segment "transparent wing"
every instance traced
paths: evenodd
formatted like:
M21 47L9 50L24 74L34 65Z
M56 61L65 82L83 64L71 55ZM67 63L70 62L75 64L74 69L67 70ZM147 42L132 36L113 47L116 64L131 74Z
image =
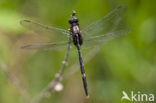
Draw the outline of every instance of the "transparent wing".
M60 49L61 51L62 47L66 47L66 46L68 42L69 41L65 42L53 43L36 44L33 44L27 45L20 47L23 49L33 49L46 50L59 50Z
M100 35L106 34L110 32L115 31L119 29L120 29L122 17L124 12L126 8L123 6L121 6L115 9L103 18L90 25L84 29L82 30L82 34L85 39L87 36L91 36Z
M69 33L70 32L64 29L58 28L56 28L51 26L47 26L33 21L29 20L21 20L20 23L21 25L27 28L37 30L45 30L53 32L58 32L62 34L68 35Z
M102 45L113 39L117 37L122 36L131 32L131 30L129 29L124 29L126 30L121 30L112 32L102 35L98 36L94 36L87 39L84 39L84 44L82 46L85 48L94 46L98 45Z

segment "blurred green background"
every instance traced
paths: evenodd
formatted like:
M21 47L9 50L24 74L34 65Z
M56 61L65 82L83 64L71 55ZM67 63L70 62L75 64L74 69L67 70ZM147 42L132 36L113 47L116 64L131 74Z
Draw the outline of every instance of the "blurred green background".
M83 28L92 22L101 18L115 8L121 5L127 6L125 25L133 31L127 35L118 38L111 41L96 54L89 62L85 64L85 69L87 77L90 96L90 99L86 99L84 94L80 71L79 70L75 73L62 81L64 87L62 92L52 92L51 96L42 100L41 103L121 103L122 91L125 91L129 96L131 91L149 94L151 93L156 94L156 57L155 53L156 49L156 4L156 0L0 0L0 60L7 65L10 72L17 78L28 93L31 98L35 98L48 84L52 80L53 80L56 74L62 66L62 62L65 56L66 50L62 51L33 51L20 49L21 46L28 43L45 42L48 38L37 35L33 32L22 27L19 23L20 20L25 19L29 19L40 22L44 24L67 29L69 28L68 20L70 17L72 10L77 10L77 16L80 20L81 29ZM15 86L4 71L5 70L0 69L0 103L27 103L19 91L20 88ZM78 63L77 51L72 50L70 54L68 65L64 74L68 74L70 68L74 63ZM82 55L85 57L89 51L85 50ZM124 100L123 103L129 103L129 101Z

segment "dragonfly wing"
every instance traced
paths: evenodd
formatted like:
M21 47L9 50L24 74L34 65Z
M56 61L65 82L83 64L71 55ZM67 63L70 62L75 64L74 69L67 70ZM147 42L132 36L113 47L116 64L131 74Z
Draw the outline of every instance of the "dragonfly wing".
M97 21L92 24L89 25L89 26L82 30L82 34L85 38L87 35L95 35L99 34L99 35L107 33L111 31L114 31L118 29L120 25L122 18L122 16L126 8L127 7L121 6L115 9L103 18Z
M33 44L27 45L20 47L23 49L33 49L46 50L57 50L63 47L60 46L62 46L66 47L66 45L68 42L69 41L66 42L55 43L51 43L37 44Z
M47 26L33 21L29 20L21 20L20 23L21 25L27 28L35 30L45 30L54 32L58 32L62 34L69 35L69 31L65 30L66 29L56 28L51 26Z
M113 39L117 37L122 36L131 32L131 30L129 29L124 29L126 30L121 30L112 32L98 36L91 37L87 39L84 39L84 44L82 46L86 47L84 48L94 46L101 44L102 45Z

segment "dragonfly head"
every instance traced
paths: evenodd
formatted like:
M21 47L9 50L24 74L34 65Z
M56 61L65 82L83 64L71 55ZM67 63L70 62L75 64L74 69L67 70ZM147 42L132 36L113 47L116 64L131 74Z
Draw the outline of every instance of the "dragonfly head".
M78 18L75 17L76 11L74 9L73 11L70 21L69 19L69 24L78 23Z
M75 16L76 12L77 11L73 10L72 16Z

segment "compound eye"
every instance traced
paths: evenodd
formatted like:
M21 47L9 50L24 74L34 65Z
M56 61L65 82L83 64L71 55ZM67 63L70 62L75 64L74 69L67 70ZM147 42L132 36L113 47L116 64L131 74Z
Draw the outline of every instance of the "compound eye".
M78 19L75 19L76 24L78 21Z
M73 22L73 20L70 19L69 22L71 25Z

